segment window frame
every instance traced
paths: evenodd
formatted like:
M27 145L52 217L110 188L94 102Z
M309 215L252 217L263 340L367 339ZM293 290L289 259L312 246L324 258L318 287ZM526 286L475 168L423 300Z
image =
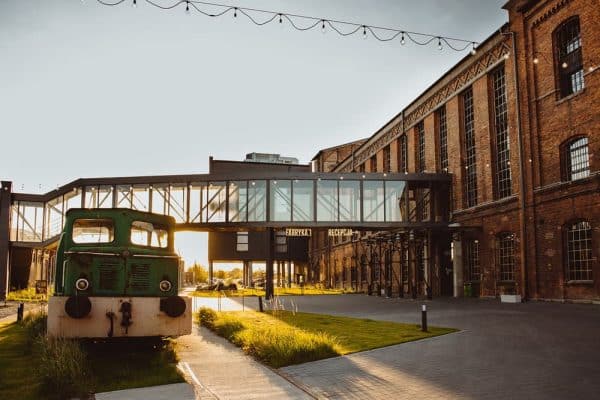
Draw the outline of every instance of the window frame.
M139 220L133 220L129 226L128 230L129 232L128 238L131 246L159 250L166 250L170 248L170 244L172 239L172 234L166 226L158 224L151 222ZM153 232L147 232L151 234L150 235L149 240L147 245L140 244L132 242L132 235L133 225L135 222L139 222L152 224L153 228ZM166 246L154 246L150 243L152 243L152 234L158 229L165 231L167 235Z
M511 232L500 232L496 237L496 265L498 276L500 282L516 282L517 263L516 262L516 245L515 234ZM511 263L511 270L506 272L503 266L508 264L503 263L502 259L503 257L502 253L504 249L503 250L502 244L505 239L510 239L511 248L510 249L511 253L509 255Z
M568 182L576 181L587 178L591 175L591 169L589 151L589 139L587 135L577 135L569 138L562 143L560 147L561 161L561 170L562 180ZM573 152L571 148L573 144L582 139L586 141L585 145L580 146L574 149L573 150L577 150L585 148L587 169L583 170L577 170L577 174L584 172L588 173L584 176L573 178L574 173L572 168L573 164L573 157L572 159Z
M594 261L593 230L590 221L586 219L576 219L568 222L564 227L563 232L564 265L565 283L594 283ZM572 228L581 223L585 223L588 225L587 232L588 237L583 240L589 243L589 247L586 249L589 253L591 257L585 260L589 264L589 269L585 271L589 279L572 279L571 273L572 273L570 262L570 235ZM577 271L581 273L582 269ZM582 260L576 260L580 262Z
M583 47L581 33L581 27L580 20L578 15L573 15L560 23L554 30L552 35L554 59L555 79L555 83L558 100L566 98L577 94L583 91L585 87L585 73L583 59ZM568 41L564 37L568 34L569 29L573 29L575 26L579 36ZM573 87L573 76L580 74L580 85L578 89ZM569 45L577 38L578 46L568 52ZM562 54L564 45L567 50L566 54ZM563 63L567 63L567 68L563 67ZM562 43L563 39L566 42Z
M116 228L115 221L111 218L76 218L73 222L71 226L71 242L75 245L91 246L104 245L114 245L116 242ZM79 221L109 221L112 225L112 240L107 242L80 242L76 241L74 236L74 232L75 224Z

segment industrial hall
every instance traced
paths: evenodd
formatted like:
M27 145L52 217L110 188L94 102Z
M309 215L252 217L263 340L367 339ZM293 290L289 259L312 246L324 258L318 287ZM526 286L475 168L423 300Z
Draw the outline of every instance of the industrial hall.
M212 160L209 174L79 179L44 194L13 193L11 182L3 181L0 196L0 300L8 290L53 280L54 255L67 210L74 208L126 208L174 216L178 229L210 231L209 260L244 262L244 283L252 285L252 262L266 262L266 285L310 283L388 297L472 296L493 298L511 295L511 300L600 301L600 103L600 44L600 10L595 2L583 0L510 0L504 6L509 20L375 132L365 132L364 138L349 138L346 143L317 151L310 164L301 165L293 158L251 152L244 162ZM279 272L274 279L273 264Z
M445 230L420 229L379 232L358 231L347 237L330 237L325 231L313 235L310 242L310 266L328 286L345 287L387 296L430 296L441 295L493 297L511 295L521 300L529 299L595 301L600 299L600 147L600 44L600 10L594 2L583 0L511 0L504 5L509 21L442 76L424 92L368 138L321 150L312 160L315 171L372 173L415 172L450 174L452 181L450 223ZM437 217L430 208L428 188L415 191L410 201L424 220Z

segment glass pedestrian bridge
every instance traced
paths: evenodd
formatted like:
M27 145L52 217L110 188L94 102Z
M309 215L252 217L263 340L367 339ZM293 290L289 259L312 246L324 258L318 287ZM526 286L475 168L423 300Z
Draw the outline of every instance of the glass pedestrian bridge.
M124 208L169 215L175 218L179 230L215 231L224 230L247 230L273 228L351 228L357 230L382 230L448 227L451 178L450 174L355 173L270 172L263 173L238 171L237 173L159 176L79 179L45 194L10 193L10 229L9 241L16 245L37 247L56 241L61 233L66 211L72 208ZM10 190L5 181L2 190Z

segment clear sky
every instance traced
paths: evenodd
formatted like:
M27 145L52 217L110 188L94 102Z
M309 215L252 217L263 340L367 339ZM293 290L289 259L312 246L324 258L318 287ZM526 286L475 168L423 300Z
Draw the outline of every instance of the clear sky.
M171 11L160 11L139 0L135 9L129 1L118 7L102 7L94 0L0 0L0 132L1 138L0 179L13 181L15 191L44 192L80 177L207 173L208 158L241 160L247 152L271 152L298 158L307 163L318 150L371 135L467 53L408 44L376 42L373 38L340 37L332 32L297 32L285 24L257 27L240 17L207 18L194 12L187 16L183 6ZM482 41L508 19L500 0L232 0L224 3L356 22ZM175 0L154 0L165 5Z

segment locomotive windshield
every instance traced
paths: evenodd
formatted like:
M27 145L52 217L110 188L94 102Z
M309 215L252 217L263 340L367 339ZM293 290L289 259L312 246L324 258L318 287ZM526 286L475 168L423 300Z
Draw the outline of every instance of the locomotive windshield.
M168 230L155 226L151 223L142 221L133 221L131 229L131 243L136 245L162 248L166 248L168 245Z
M78 219L73 222L72 237L73 242L77 244L98 243L111 243L114 239L114 224L112 220L108 219Z

